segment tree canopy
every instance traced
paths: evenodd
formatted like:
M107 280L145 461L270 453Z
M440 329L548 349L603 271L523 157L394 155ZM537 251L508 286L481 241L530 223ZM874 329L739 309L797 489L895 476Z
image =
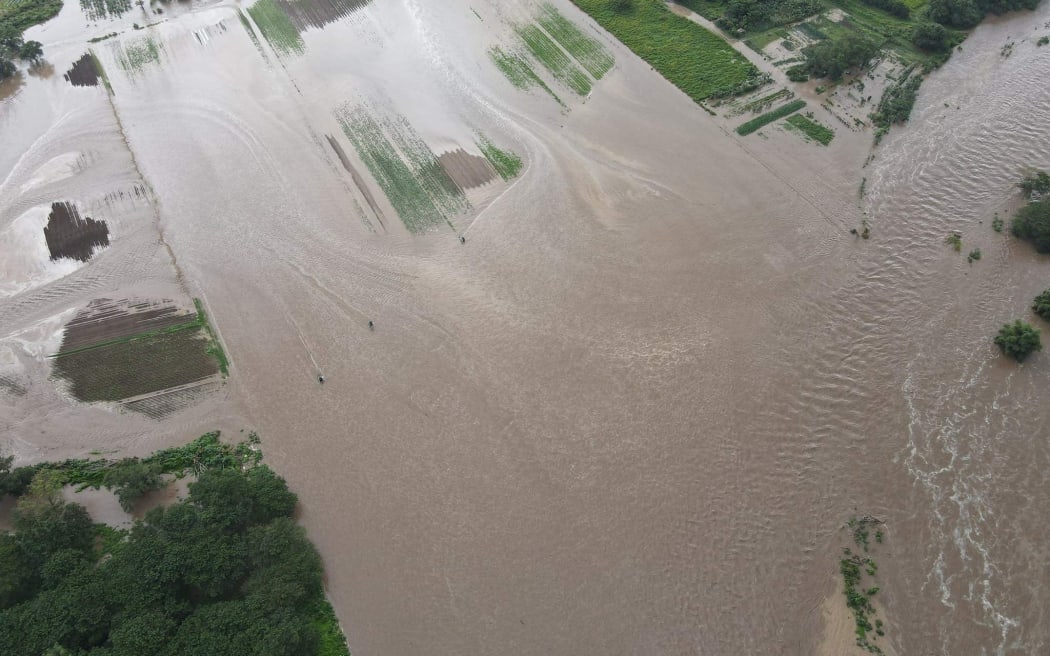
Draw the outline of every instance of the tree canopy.
M0 656L63 654L79 656L179 656L187 654L281 656L346 655L345 643L325 641L319 622L324 602L321 559L292 517L297 498L269 468L261 465L248 468L208 469L190 486L187 500L152 510L124 536L109 528L110 539L98 541L98 529L81 506L66 502L55 492L63 479L42 467L16 506L15 531L0 535ZM121 476L139 481L150 472L129 467ZM3 471L10 471L10 460L0 459Z
M1019 210L1012 222L1011 227L1013 234L1017 237L1032 242L1038 252L1043 253L1050 253L1050 196L1039 201L1030 203Z
M1004 324L993 341L1007 355L1012 357L1019 362L1025 360L1029 355L1042 349L1039 331L1028 323L1017 320L1012 324Z
M813 77L839 80L846 71L852 68L865 66L879 51L879 46L872 41L856 33L851 33L844 36L819 42L809 47L804 51L807 69Z

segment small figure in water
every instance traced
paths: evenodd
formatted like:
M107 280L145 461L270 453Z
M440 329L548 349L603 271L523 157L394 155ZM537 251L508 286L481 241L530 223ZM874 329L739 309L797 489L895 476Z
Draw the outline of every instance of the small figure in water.
M465 244L465 236L461 235L459 236L459 240L461 244Z
M368 321L368 326L370 330L374 330L374 322L371 320Z
M322 375L318 375L318 381L320 384L324 384L325 380L324 376Z

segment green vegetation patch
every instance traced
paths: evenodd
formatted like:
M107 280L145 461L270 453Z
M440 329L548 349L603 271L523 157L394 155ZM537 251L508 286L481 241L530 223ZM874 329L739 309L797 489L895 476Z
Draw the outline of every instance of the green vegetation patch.
M884 654L883 650L876 643L878 638L885 635L882 621L875 618L876 612L871 600L879 591L879 587L873 585L877 570L877 564L872 558L855 553L847 546L839 563L844 585L844 590L847 606L854 615L855 623L856 645L873 654ZM864 554L869 553L872 531L876 543L882 544L885 538L881 521L870 516L850 518L848 525L852 532L854 545L863 549Z
M565 53L549 36L536 25L529 25L518 28L517 32L535 58L545 66L555 78L581 96L587 95L592 89L591 80Z
M539 87L543 89L560 104L564 106L563 102L546 83L536 73L527 59L523 56L514 52L508 53L498 46L494 46L488 53L490 58L496 66L515 87L525 90L535 87Z
M688 19L670 12L660 0L632 0L628 2L610 2L606 0L572 0L575 4L671 82L698 103L710 98L728 97L752 90L766 83L768 79L722 38Z
M799 110L805 106L806 102L802 100L795 100L750 120L741 125L736 128L736 132L742 136L750 134L771 123L779 119L789 115Z
M80 4L86 18L91 21L96 21L108 18L116 18L131 10L132 5L130 0L80 0Z
M1050 253L1050 195L1042 200L1031 202L1019 210L1011 224L1011 229L1014 236L1031 242L1039 253Z
M810 116L800 114L796 114L789 117L785 122L797 130L811 140L826 146L831 142L834 137L834 131L818 122Z
M0 0L0 33L7 33L20 34L29 27L46 22L57 15L62 7L62 0Z
M344 132L406 226L412 233L422 233L442 223L449 223L452 216L468 208L469 204L460 189L440 165L435 154L404 119L379 119L362 107L342 109L336 113Z
M288 16L278 4L276 0L259 0L247 10L263 35L279 55L298 54L303 54L305 50L305 45L299 31Z
M544 4L541 8L540 14L537 20L541 27L549 34L578 62L597 80L602 78L614 65L614 58L599 41L584 34L576 25L567 19L550 4Z
M123 44L120 53L117 58L118 63L122 69L132 75L140 74L146 66L153 64L159 64L162 47L151 35L146 38Z
M10 458L0 458L0 489L17 495L12 531L0 531L0 653L13 654L181 655L186 654L279 654L303 656L349 656L347 645L323 590L323 570L320 556L292 517L298 502L284 480L260 462L254 444L221 445L213 433L186 447L160 452L142 461L70 461L10 471ZM71 469L101 471L103 476L170 461L175 455L212 458L211 466L199 468L186 500L153 509L128 532L94 524L83 506L62 500L61 491ZM189 461L179 456L179 466Z
M503 180L508 180L518 175L523 165L521 158L512 152L499 149L488 138L483 135L479 135L477 143L478 146L486 158L491 163Z
M1042 350L1040 332L1031 325L1020 320L1015 320L1014 324L1004 324L994 339L994 343L999 346L1003 353L1013 358L1018 362L1024 361L1029 355Z
M1046 321L1050 321L1050 289L1043 292L1034 299L1032 308L1033 312Z

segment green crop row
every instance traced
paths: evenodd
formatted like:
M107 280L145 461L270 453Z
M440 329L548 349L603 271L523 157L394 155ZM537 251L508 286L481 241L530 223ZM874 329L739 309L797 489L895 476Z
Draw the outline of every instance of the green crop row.
M769 124L779 119L789 115L797 111L806 105L806 102L802 100L797 100L781 106L746 122L736 128L736 132L741 135L748 135Z

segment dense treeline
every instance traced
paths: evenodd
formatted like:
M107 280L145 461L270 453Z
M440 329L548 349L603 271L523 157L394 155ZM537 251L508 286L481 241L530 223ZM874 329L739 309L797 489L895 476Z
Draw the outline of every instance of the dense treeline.
M719 27L732 34L763 30L768 28L801 20L820 11L823 6L816 0L732 0L727 4L722 16L715 22Z
M860 0L865 4L882 10L892 15L902 19L908 19L910 16L910 10L908 6L899 0Z
M51 653L84 656L180 656L185 654L283 656L347 654L323 594L321 558L291 516L298 500L282 479L263 465L205 470L190 486L187 500L151 511L127 533L95 526L83 506L63 501L60 492L65 476L61 469L39 468L16 504L13 533L0 534L0 656L35 656ZM0 462L0 483L13 474L9 460Z
M1032 10L1038 6L1040 0L929 0L926 8L927 16L933 21L953 28L967 29L975 26L988 14L998 15L1012 11L1024 9Z
M1031 171L1017 184L1025 198L1030 202L1019 210L1012 222L1011 228L1014 235L1031 242L1039 253L1050 253L1050 175L1043 171Z

